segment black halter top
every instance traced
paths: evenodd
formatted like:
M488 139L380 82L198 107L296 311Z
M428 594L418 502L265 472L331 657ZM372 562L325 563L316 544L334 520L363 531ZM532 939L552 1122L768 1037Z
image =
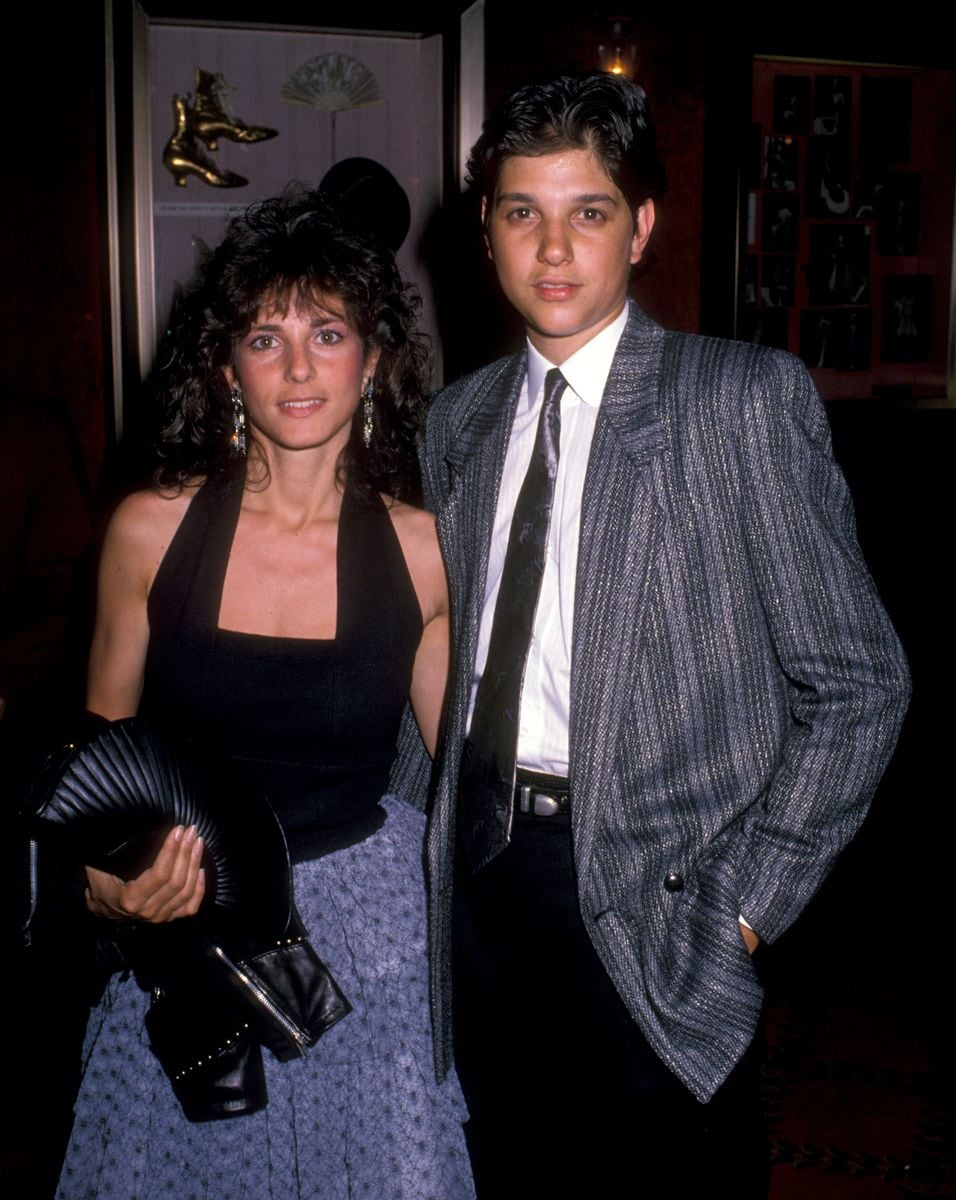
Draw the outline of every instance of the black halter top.
M377 803L386 788L402 714L408 697L414 656L422 634L421 611L390 516L379 497L369 502L347 487L342 503L337 542L337 627L334 639L318 640L273 637L223 630L218 627L223 585L243 494L242 475L206 483L194 496L159 568L147 602L150 631L141 712L226 756L268 796L285 830L293 860L298 862L366 837L384 819Z

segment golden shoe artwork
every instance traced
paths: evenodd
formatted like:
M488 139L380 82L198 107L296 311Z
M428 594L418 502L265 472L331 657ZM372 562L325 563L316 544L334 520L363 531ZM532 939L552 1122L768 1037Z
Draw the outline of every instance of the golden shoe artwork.
M212 187L231 188L244 186L249 182L244 176L217 165L200 143L214 153L217 149L219 140L223 138L242 144L252 144L275 137L278 131L269 127L248 125L232 113L225 98L228 91L235 91L221 72L212 72L196 67L195 90L192 95L173 97L174 129L163 151L163 163L173 176L177 186L185 186L188 176L193 175Z

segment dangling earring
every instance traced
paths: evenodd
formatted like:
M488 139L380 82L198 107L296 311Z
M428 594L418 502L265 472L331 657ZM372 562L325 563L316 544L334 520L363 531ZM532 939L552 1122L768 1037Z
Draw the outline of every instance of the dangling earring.
M232 404L232 431L230 437L230 443L235 455L240 457L245 455L247 447L245 424L245 415L241 388L237 384L231 388L230 397Z
M371 376L365 383L362 393L363 404L362 421L362 439L366 449L370 447L373 429L373 404L374 388Z

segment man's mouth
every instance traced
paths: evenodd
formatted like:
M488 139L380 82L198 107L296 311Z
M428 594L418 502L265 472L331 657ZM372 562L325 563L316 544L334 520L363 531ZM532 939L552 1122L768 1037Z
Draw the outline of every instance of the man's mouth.
M533 288L542 298L550 300L561 300L566 299L573 295L580 285L574 282L565 280L541 280L533 283Z

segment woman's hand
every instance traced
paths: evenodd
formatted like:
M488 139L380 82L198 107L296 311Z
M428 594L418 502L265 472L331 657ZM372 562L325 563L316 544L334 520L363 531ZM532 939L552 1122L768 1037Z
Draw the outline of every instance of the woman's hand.
M115 920L138 920L153 923L163 923L195 914L201 905L205 890L205 873L201 865L203 843L195 827L176 826L169 832L152 866L133 880L125 881L114 875L90 867L86 868L88 883L86 894L87 907L96 915Z

